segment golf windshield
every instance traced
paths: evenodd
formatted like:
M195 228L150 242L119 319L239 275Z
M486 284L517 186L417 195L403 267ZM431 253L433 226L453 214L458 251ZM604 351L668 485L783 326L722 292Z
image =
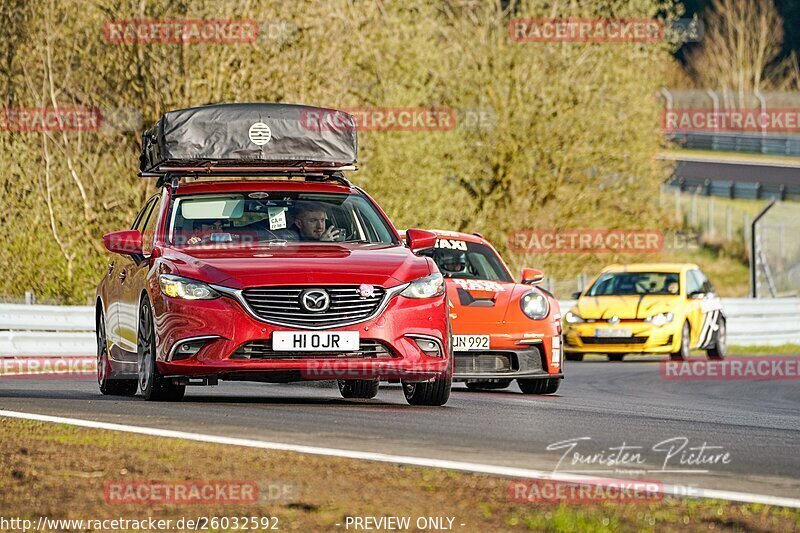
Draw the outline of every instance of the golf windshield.
M591 296L651 295L676 295L680 293L679 273L649 272L615 272L602 274L591 287L586 295Z

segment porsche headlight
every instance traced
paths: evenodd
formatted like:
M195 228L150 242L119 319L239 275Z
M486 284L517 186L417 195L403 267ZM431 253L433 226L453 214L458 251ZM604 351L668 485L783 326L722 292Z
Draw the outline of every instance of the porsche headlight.
M183 299L194 300L205 300L219 298L220 294L206 284L198 281L174 275L166 274L159 275L159 283L161 290L166 296Z
M429 298L442 295L444 292L444 278L440 273L436 273L418 279L411 282L407 288L400 293L403 296L410 298Z
M549 311L549 304L546 297L541 293L537 291L529 291L522 296L520 303L523 313L530 318L536 320L542 319L546 317Z
M645 322L648 322L657 327L662 326L672 321L674 317L673 313L669 312L665 312L667 313L662 313L651 316L645 319Z
M584 319L582 317L571 311L570 311L566 313L565 317L565 321L570 324L584 323Z

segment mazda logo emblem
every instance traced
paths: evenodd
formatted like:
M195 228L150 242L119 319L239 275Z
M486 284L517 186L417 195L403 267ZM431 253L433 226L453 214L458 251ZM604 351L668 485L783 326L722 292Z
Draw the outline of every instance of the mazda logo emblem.
M325 290L319 289L307 289L302 292L300 298L301 307L310 312L322 312L327 310L330 304L330 296Z

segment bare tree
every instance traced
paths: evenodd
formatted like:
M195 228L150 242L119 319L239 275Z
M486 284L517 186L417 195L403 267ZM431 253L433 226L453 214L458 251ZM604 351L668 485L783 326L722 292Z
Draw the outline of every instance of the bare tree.
M731 88L739 98L738 105L744 105L747 98L755 92L773 86L779 73L774 62L780 51L783 40L783 22L772 0L714 0L710 9L704 16L706 32L701 46L689 55L689 69L696 82L702 86L712 88Z

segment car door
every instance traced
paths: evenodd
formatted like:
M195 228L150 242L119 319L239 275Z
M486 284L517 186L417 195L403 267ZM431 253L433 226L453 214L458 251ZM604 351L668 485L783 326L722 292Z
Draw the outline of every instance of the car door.
M124 279L127 274L122 274L123 270L133 261L127 256L116 254L109 260L106 284L106 327L108 340L118 347L122 346L122 337L120 321L120 309ZM152 206L150 198L138 213L129 229L139 229L140 225Z
M144 286L144 279L150 264L149 260L137 260L130 256L120 257L120 268L118 276L120 286L118 312L118 322L119 346L128 353L136 353L139 297ZM132 229L138 230L143 233L143 249L147 249L147 257L152 249L152 230L150 234L150 242L146 245L144 236L155 224L158 216L159 194L149 199L142 211L142 215Z

